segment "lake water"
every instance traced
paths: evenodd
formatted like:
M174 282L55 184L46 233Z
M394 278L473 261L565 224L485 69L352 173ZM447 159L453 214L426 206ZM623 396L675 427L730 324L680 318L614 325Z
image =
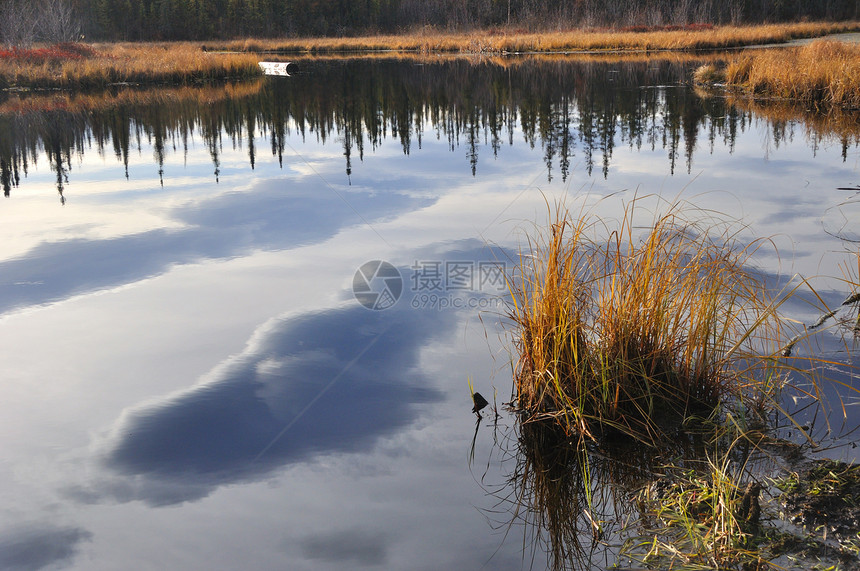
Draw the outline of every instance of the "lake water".
M845 272L856 281L860 174L857 116L823 117L779 107L756 106L694 91L685 83L698 62L687 58L611 60L559 58L496 60L300 59L290 76L231 86L152 90L119 87L109 94L2 94L0 104L0 175L6 196L0 216L0 438L4 454L0 469L0 568L149 569L515 569L545 566L545 556L533 552L504 490L514 462L504 444L514 422L500 407L511 398L512 342L504 327L507 293L501 277L558 200L572 209L587 207L611 222L635 196L644 196L645 213L678 198L743 222L740 239L773 238L755 262L763 274L784 281L813 278L823 300L835 308L851 291ZM497 424L486 414L475 437L469 382L503 413ZM814 323L821 308L796 302L785 312L800 323ZM836 330L824 342L837 359L847 355Z

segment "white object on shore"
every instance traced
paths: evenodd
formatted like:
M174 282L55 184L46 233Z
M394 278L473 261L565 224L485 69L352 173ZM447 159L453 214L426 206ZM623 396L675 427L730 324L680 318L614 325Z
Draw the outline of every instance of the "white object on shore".
M266 75L289 76L288 68L293 62L259 62L260 67L261 67Z

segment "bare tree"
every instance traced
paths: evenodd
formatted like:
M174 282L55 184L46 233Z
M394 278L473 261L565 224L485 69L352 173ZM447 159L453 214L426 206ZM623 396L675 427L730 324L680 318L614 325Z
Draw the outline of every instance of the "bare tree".
M27 0L0 0L0 42L9 47L27 47L36 40L38 19L37 14L37 7L34 2Z
M76 41L81 38L81 22L74 8L68 0L42 0L38 3L40 24L38 29L40 39L51 43Z
M27 47L37 40L54 43L79 40L81 36L82 24L70 0L0 0L0 42L9 47Z

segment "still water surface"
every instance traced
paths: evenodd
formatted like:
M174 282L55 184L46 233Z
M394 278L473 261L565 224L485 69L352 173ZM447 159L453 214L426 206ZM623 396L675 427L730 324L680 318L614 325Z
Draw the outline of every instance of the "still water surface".
M771 236L778 249L755 259L762 273L787 282L794 275L840 277L856 248L860 159L856 116L838 123L695 92L684 84L695 61L526 59L497 61L300 60L292 76L233 86L141 91L126 88L104 95L5 95L0 105L0 176L5 193L0 228L0 357L5 373L0 392L0 437L5 454L0 469L0 568L151 569L520 569L533 563L520 525L507 530L514 508L498 501L512 462L499 446L514 420L486 415L471 451L475 426L467 380L498 405L510 399L511 341L504 333L505 289L497 272L510 270L517 251L557 199L576 209L586 205L610 220L637 194L682 199L744 221L743 239ZM840 281L823 279L820 294L835 306L849 293ZM810 324L819 310L797 303L791 317ZM374 260L385 260L399 271L376 276Z

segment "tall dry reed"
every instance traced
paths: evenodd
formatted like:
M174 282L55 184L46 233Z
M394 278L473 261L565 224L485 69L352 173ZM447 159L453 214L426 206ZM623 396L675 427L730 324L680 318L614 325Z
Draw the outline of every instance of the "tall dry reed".
M764 51L746 54L728 62L725 73L727 85L741 88L751 95L795 100L817 107L839 106L855 109L860 108L860 45L852 45L834 41L818 40L806 46L788 49Z
M777 388L780 376L774 373L773 359L786 335L776 312L778 302L763 282L746 265L762 242L744 245L736 239L735 226L714 214L698 211L675 202L651 220L647 232L641 233L636 221L641 215L641 197L627 206L615 227L584 210L577 217L560 207L547 235L531 239L512 287L513 308L510 316L516 322L519 356L515 377L517 405L532 420L554 419L571 434L594 439L607 432L618 432L647 441L659 441L693 417L705 418L715 413L728 397L757 406Z

